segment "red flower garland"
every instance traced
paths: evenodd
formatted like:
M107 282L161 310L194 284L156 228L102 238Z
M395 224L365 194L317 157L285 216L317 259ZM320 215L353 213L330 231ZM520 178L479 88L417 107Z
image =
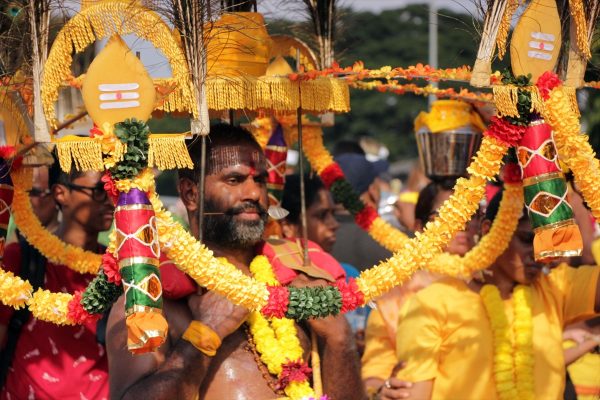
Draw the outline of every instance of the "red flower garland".
M550 71L546 71L539 77L536 86L538 87L540 95L542 96L543 100L548 100L550 96L549 95L552 90L560 85L561 81L557 74Z
M265 317L276 318L284 318L288 307L289 301L289 292L287 288L282 286L266 286L269 292L269 296L267 304L262 308L261 312Z
M334 182L341 179L345 178L343 171L337 163L333 163L328 166L321 172L320 177L323 183L328 190Z
M113 254L107 252L102 255L102 262L103 270L106 276L108 281L115 284L115 285L120 286L122 282L120 273L117 261Z
M82 291L76 291L71 299L68 304L67 318L79 324L84 324L88 322L94 322L100 319L103 316L100 314L91 314L83 308L81 303L82 297Z
M105 171L101 178L101 181L104 182L104 189L107 193L111 199L113 205L116 205L118 198L119 193L115 185L114 181L110 172L109 171Z
M312 372L312 370L307 363L301 360L295 361L288 361L287 363L282 365L282 371L279 377L277 386L281 390L288 386L291 382L302 382L309 379Z
M514 184L522 182L522 174L520 166L516 163L506 163L503 169L502 175L502 179L504 183Z
M360 212L355 215L355 221L363 230L368 231L372 224L374 220L378 217L378 213L372 206L366 205Z
M351 278L346 282L342 280L338 281L334 284L337 288L341 294L342 298L342 306L340 312L343 313L356 309L364 304L364 294L360 290L357 285L355 279Z
M515 147L517 146L525 131L526 127L514 125L509 122L505 119L494 116L491 118L489 127L484 133L484 135L496 138L498 140L511 147Z

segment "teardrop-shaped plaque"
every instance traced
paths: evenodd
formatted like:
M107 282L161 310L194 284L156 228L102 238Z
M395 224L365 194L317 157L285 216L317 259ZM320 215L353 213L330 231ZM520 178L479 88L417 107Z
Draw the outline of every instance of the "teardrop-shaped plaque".
M513 33L510 49L512 70L514 75L523 75L532 74L532 82L536 82L538 77L546 71L554 71L560 50L561 44L561 24L555 0L533 0L521 17Z
M88 69L83 83L82 94L85 106L92 119L98 126L103 126L107 122L113 125L128 118L134 118L144 121L149 118L153 110L156 96L153 81L147 72L143 64L132 52L119 36L116 35L110 38L106 46L95 58Z

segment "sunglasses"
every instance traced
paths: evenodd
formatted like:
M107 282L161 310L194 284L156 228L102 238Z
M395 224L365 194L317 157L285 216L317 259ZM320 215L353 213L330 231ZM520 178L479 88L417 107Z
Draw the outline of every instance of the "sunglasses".
M73 190L78 191L84 193L92 198L96 202L101 203L105 201L109 197L102 183L92 187L79 185L71 183L64 185ZM87 191L91 191L88 193Z

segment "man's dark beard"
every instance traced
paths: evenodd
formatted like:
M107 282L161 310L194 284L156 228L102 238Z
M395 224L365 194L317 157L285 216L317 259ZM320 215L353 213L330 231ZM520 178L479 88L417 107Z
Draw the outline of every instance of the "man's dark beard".
M225 210L212 200L206 198L205 207L205 213L217 213L222 212L225 214L215 215L204 215L204 221L203 238L207 242L216 244L227 248L242 249L254 246L262 240L262 237L268 217L266 210L258 203L249 201L237 207L230 208ZM248 210L256 210L261 218L255 221L249 221L245 220L239 221L234 220L234 216Z

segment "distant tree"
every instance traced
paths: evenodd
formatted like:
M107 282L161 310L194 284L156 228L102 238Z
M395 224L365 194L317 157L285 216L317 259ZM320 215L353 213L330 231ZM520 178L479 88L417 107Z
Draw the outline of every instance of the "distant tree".
M419 63L426 63L428 58L428 9L426 5L412 5L401 9L387 10L378 14L367 12L357 12L347 9L340 11L339 29L335 45L337 61L342 65L349 65L361 59L369 69L388 65L394 67L401 66L405 67ZM352 90L351 95L352 112L336 116L336 126L325 129L325 141L329 144L341 139L357 139L361 136L373 136L388 146L393 160L417 157L417 152L414 138L413 121L419 112L427 109L427 98L411 95L400 96L395 94L370 91ZM475 59L479 41L472 15L458 13L442 9L439 13L439 67L454 67L472 64ZM272 33L293 33L310 42L305 23L280 20L270 20L268 30Z

